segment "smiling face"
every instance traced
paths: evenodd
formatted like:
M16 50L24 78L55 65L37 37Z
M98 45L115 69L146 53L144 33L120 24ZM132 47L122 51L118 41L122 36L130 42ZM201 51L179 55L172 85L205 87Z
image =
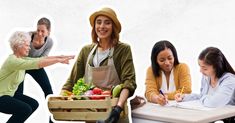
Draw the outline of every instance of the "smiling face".
M111 36L113 28L113 23L111 19L106 16L101 15L97 17L95 21L95 31L98 37L102 40L102 39L109 40L111 39Z
M25 57L28 56L30 48L30 44L29 41L25 41L24 43L17 46L16 47L16 52L17 56L21 57Z
M160 52L159 53L157 56L156 62L158 63L160 68L165 72L170 72L172 69L174 65L174 57L172 51L168 48L166 48Z
M37 36L39 39L43 39L49 35L49 31L46 26L47 25L41 24L43 25L37 25Z
M212 65L209 65L204 62L204 61L199 59L198 62L198 63L200 67L200 71L203 75L211 77L215 76L215 71Z

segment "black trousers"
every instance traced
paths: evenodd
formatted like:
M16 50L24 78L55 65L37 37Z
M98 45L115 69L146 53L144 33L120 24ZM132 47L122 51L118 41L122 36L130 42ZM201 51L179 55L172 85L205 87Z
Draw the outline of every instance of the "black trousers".
M223 120L224 123L235 123L235 116L232 117L224 119Z
M12 115L7 122L8 123L24 123L31 114L37 109L39 104L38 103L35 99L32 98L22 94L23 93L14 93L16 94L12 97L8 95L0 96L0 112L8 114L12 114Z
M43 91L44 93L44 95L45 97L50 94L53 94L52 88L48 77L46 71L45 72L44 68L40 68L42 69L28 70L26 70L26 73L30 74L39 85ZM24 80L19 86L16 92L19 93L23 93L24 87L23 88Z
M52 88L48 77L46 71L45 72L44 68L40 68L42 69L26 70L26 74L27 73L33 77L34 79L39 85L43 91L44 93L45 99L47 95L52 94L53 94ZM24 86L24 80L18 87L17 91L16 92L16 93L20 93L23 94ZM49 123L53 123L50 118L49 119Z

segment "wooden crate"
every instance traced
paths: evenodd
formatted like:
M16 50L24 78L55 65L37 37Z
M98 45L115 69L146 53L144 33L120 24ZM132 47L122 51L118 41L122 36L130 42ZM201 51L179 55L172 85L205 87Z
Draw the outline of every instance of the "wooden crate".
M118 98L115 98L105 97L105 99L101 100L76 100L76 97L56 96L58 97L49 97L48 100L48 106L49 110L52 114L55 120L72 121L76 120L81 121L89 121L104 120L107 118L111 111L113 106L114 106L117 104ZM127 114L128 110L127 106L126 105L122 114L124 117Z

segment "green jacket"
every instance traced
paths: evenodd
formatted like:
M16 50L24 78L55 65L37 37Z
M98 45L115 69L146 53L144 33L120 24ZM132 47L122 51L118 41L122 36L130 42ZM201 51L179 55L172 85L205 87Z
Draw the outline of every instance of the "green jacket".
M3 64L0 70L0 96L7 95L13 96L18 87L18 86L24 79L25 74L25 70L36 69L38 69L39 68L38 63L41 58L32 58L26 57L22 58L18 58L14 55L10 55Z
M135 71L132 56L131 49L129 45L124 43L119 42L114 48L113 58L115 67L119 77L120 81L124 84L124 88L125 88L129 89L130 93L129 97L133 95L136 88L135 73ZM83 47L79 54L77 59L73 67L70 75L63 87L63 89L67 90L72 91L72 88L79 78L80 78L84 77L85 73L85 69L88 56L95 44L91 44ZM107 57L100 65L103 66L107 65L108 61ZM95 51L92 57L89 62L90 65L94 65L91 63L95 53Z

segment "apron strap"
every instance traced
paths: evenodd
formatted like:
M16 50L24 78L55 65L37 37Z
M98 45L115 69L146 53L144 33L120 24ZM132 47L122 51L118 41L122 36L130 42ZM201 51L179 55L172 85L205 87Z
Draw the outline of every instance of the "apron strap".
M96 49L98 45L96 44L91 51L88 56L85 66L85 75L84 76L85 82L90 82L91 80L91 78L86 76L89 76L87 75L88 73L87 74L88 70L89 62L92 54L93 54Z
M93 48L89 54L87 59L86 66L88 65L92 54L93 54L96 49L98 45L96 44Z
M108 56L108 65L112 64L113 62L113 58L112 60L113 56L114 48L113 46L110 50L110 52ZM92 54L93 54L96 49L98 45L96 44L91 51L88 56L87 60L86 65L88 65Z
M108 58L108 65L110 65L114 63L113 60L113 56L114 48L113 46L110 50L110 52Z

